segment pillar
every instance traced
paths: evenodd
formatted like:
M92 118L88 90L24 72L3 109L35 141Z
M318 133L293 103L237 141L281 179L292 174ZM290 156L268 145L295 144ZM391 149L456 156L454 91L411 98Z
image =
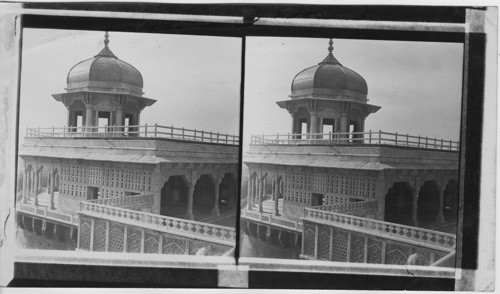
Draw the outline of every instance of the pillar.
M38 189L40 180L39 178L40 170L37 168L36 167L34 178L35 178L34 183L34 194L35 200L34 198L35 204L35 206L38 206Z
M310 133L315 134L317 133L317 111L310 111L310 125L309 130L310 128Z
M33 172L31 168L28 172L28 181L27 186L28 184L27 193L27 197L26 201L30 200L33 194L33 190L32 192L33 186L33 178L32 174Z
M274 214L275 216L279 216L279 209L278 205L279 201L279 181L277 175L273 186L274 210Z
M258 200L259 204L258 208L259 212L263 212L263 204L262 206L264 191L264 178L261 176L259 176L259 181Z
M91 104L85 104L86 111L85 116L85 121L86 131L90 133L92 130L92 129L88 127L91 127L92 125L92 118L93 120L92 111L93 113Z
M253 190L252 188L253 182L252 178L252 174L250 171L250 175L248 181L248 185L247 202L247 208L248 210L252 210L252 194Z
M343 113L340 119L340 132L343 133L347 133L349 131L348 127L347 114L345 113ZM341 137L343 137L347 136L345 135Z
M186 218L190 220L194 220L193 209L193 198L195 182L193 181L191 181L186 184L188 184L187 195L187 209Z
M214 182L215 183L214 202L214 207L212 210L211 214L213 215L220 216L219 203L219 196L220 184L220 180L216 178Z
M50 183L49 189L50 197L50 209L55 209L54 201L54 197L55 181L55 176L54 171L52 171L49 173Z
M117 128L115 128L115 132L122 132L123 130L122 125L123 127L123 106L118 106L116 111L115 122L115 126L120 126ZM117 135L116 133L115 135Z
M74 130L71 128L75 126L74 121L74 111L69 107L67 107L68 111L67 120L67 125L69 129L69 132L73 132Z
M442 181L440 186L439 184L438 186L439 190L438 203L438 212L436 218L436 222L439 224L444 224L445 222L443 214L443 202L444 192L446 185L445 186L445 181Z
M418 227L418 220L417 216L418 208L418 198L420 189L420 185L421 184L417 183L414 188L412 192L412 206L411 225L417 227Z
M26 203L26 199L28 194L27 191L27 181L28 183L27 175L28 173L25 167L25 170L23 172L23 183L22 199L23 203Z

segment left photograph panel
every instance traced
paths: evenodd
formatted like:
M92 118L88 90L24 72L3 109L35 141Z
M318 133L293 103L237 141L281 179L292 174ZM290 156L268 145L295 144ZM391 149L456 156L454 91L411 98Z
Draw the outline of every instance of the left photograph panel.
M239 134L242 39L238 38L204 36L37 29L25 28L23 38L19 124L16 212L17 224L17 244L19 248L180 255L233 256L236 239L236 215L239 184L240 143Z

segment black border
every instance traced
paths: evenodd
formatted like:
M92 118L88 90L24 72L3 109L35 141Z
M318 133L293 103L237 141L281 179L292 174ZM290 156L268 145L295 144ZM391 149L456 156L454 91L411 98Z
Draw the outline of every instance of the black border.
M260 17L335 19L424 22L465 23L466 7L381 6L371 5L352 6L267 4L183 4L121 3L23 3L24 8L67 10L112 11L238 16L244 19L243 24L210 24L194 22L177 22L171 21L27 15L22 15L22 27L87 30L100 30L240 37L257 36L330 37L355 39L400 40L439 42L455 42L468 44L468 59L463 58L467 68L468 79L464 81L468 99L462 103L465 115L462 119L461 137L466 139L461 143L465 173L459 176L464 179L462 253L458 261L463 269L477 269L481 146L483 117L485 56L486 36L481 33L429 32L337 29L301 27L257 26L252 23ZM159 268L46 264L14 262L14 279L8 286L121 287L217 287L217 271L213 269L181 269ZM340 289L362 289L453 290L456 279L444 278L425 278L346 274L322 274L287 272L258 271L250 270L249 275L249 288ZM242 100L240 118L243 112L243 79L241 91ZM242 68L242 78L244 78L244 62ZM240 131L244 122L240 119Z

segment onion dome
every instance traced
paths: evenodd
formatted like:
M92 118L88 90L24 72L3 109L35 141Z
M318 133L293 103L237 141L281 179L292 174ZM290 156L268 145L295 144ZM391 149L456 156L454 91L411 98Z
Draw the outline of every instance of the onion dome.
M292 99L305 98L317 98L342 99L342 98L366 100L368 89L367 84L363 77L354 71L342 65L332 54L333 48L333 43L331 38L328 49L329 52L326 58L317 65L305 69L297 74L293 80L291 87L291 95Z
M96 55L92 58L82 61L72 67L67 76L67 92L86 91L96 91L117 93L128 94L136 96L142 96L143 80L141 73L134 67L128 63L119 59L108 47L109 41L108 36L108 32L105 33L104 48Z

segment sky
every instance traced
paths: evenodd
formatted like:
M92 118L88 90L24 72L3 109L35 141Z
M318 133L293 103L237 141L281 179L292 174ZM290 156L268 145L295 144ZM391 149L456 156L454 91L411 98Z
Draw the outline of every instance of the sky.
M159 100L153 106L145 108L141 114L141 123L158 124L234 134L238 134L240 115L241 39L225 37L110 32L110 48L118 58L131 64L143 74L145 97ZM365 129L458 140L459 136L462 83L463 44L449 43L334 39L334 56L345 66L357 72L367 81L369 103L383 107L376 113L369 115L365 123ZM277 106L276 101L289 100L291 82L297 73L322 61L328 53L328 38L247 37L246 47L243 148L246 152L251 134L264 134L289 133L291 122L289 113ZM67 74L73 65L97 54L103 47L104 32L38 29L24 29L21 84L20 133L22 138L26 126L39 127L62 126L66 124L66 109L63 104L54 100L50 94L65 92Z
M118 58L131 64L141 72L144 81L143 96L158 100L155 104L144 109L141 114L141 124L157 124L233 134L238 134L239 127L241 73L241 38L202 36L109 32L109 47ZM61 102L57 102L51 95L65 92L67 74L72 67L79 62L94 56L103 48L104 32L39 29L24 29L21 78L20 121L20 137L24 136L26 127L42 127L63 126L67 124L67 110Z
M463 45L455 43L442 43L339 39L333 38L333 54L342 65L355 71L365 79L368 85L368 103L383 107L378 112L369 115L365 122L365 131L378 130L455 140L459 140L462 84ZM291 129L291 117L287 110L280 108L275 102L290 99L292 81L296 74L308 67L318 64L328 55L328 38L292 38L248 37L246 42L244 120L244 151L252 134L287 134Z

